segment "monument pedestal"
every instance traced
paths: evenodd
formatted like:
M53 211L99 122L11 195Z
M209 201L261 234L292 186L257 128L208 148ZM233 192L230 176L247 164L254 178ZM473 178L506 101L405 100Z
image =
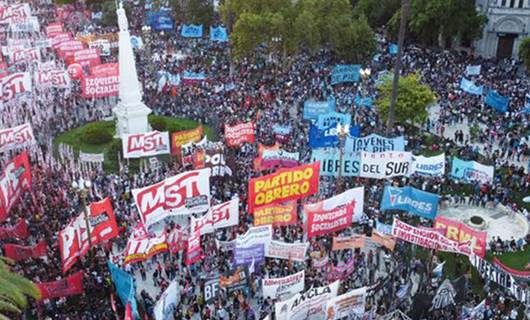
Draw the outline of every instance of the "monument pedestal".
M118 138L125 134L130 134L143 133L151 131L151 128L148 122L148 115L153 111L142 103L138 105L132 106L127 106L119 102L117 106L113 110L117 120L116 127L116 137Z

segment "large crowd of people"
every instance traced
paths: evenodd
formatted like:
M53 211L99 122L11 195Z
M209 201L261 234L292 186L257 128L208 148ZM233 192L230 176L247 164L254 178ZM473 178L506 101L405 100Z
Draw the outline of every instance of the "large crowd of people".
M152 320L155 304L172 281L177 280L178 303L173 312L173 319L273 319L278 299L264 298L261 279L283 277L305 270L305 290L327 285L333 281L328 268L314 268L315 261L327 256L329 266L337 267L353 260L354 270L340 281L339 294L367 286L368 292L363 319L377 319L398 310L415 319L523 319L528 316L528 304L517 300L505 289L486 279L482 292L467 290L448 308L430 310L424 303L435 294L442 281L434 271L438 257L426 249L422 257L411 244L398 239L394 251L380 246L353 250L331 251L332 236L370 235L379 223L391 224L394 216L416 225L431 227L433 222L395 211L381 211L380 206L385 185L410 186L440 195L444 201L480 206L503 205L530 219L529 211L520 205L520 199L530 188L529 114L524 112L526 93L530 87L528 80L520 75L517 62L488 60L469 54L434 50L411 45L405 46L403 74L418 73L437 95L439 114L419 129L403 123L388 130L379 115L377 106L368 107L356 105L355 96L377 97L376 81L378 72L392 69L396 57L388 52L388 42L382 38L378 43L378 57L365 66L373 71L371 76L359 82L330 85L330 69L339 62L328 49L312 53L303 49L295 56L279 57L258 54L256 59L233 59L228 43L216 43L206 39L181 38L178 23L172 33L144 29L145 6L129 2L129 31L143 39L143 47L134 50L139 80L143 87L143 100L154 114L194 120L211 128L216 140L224 142L224 124L255 121L255 143L246 143L240 148L225 148L225 154L232 159L232 175L211 179L212 204L218 204L236 197L240 199L239 224L201 237L203 260L186 266L183 251L161 253L146 261L124 265L122 252L140 220L131 190L149 185L191 169L179 160L159 161L157 167L146 165L135 171L122 159L117 172L104 171L102 166L81 166L70 149L52 144L53 137L89 122L109 118L117 101L116 97L83 99L79 80L72 80L71 88L35 89L4 103L0 112L0 122L4 129L31 122L37 144L29 146L32 181L30 190L22 194L2 225L13 225L21 219L25 220L30 234L29 240L3 238L0 243L34 244L43 239L48 242L47 257L16 262L11 269L36 283L47 282L64 278L58 234L83 208L84 204L110 197L121 234L106 245L95 247L69 270L68 275L83 270L84 294L33 302L25 317L29 319L111 319L123 316L125 308L117 298L107 265L109 259L136 278L136 297L140 314ZM300 153L300 163L310 163L309 123L302 120L304 102L309 99L324 100L331 95L336 99L337 111L352 114L353 123L359 125L362 137L374 133L392 137L406 135L408 151L418 154L424 151L442 151L451 156L495 166L493 183L466 184L447 175L430 178L415 176L394 178L390 181L355 177L320 177L319 193L301 203L319 201L354 187L365 186L363 217L345 230L309 239L309 253L304 262L268 258L250 274L247 286L207 302L204 293L206 279L213 274L225 274L232 271L233 253L218 247L217 242L233 240L253 225L253 217L247 213L248 183L251 178L273 173L278 168L256 171L252 163L258 154L258 144L271 145L277 143L271 128L275 125L292 127L289 138L281 143L282 150ZM479 97L463 92L459 85L467 65L482 65L482 72L474 81L510 97L509 111L504 115L485 105ZM301 205L297 207L298 224L274 228L274 239L292 243L306 241ZM85 16L83 23L65 23L65 28L73 34L94 33L118 33L118 26L104 27L96 16ZM488 249L496 254L528 250L529 235L520 239L494 239ZM57 21L57 5L35 0L29 2L42 27ZM177 75L185 70L205 73L207 80L189 85L161 80L161 71ZM2 46L8 45L8 39L46 38L45 32L20 33L3 31ZM87 197L70 187L79 178L92 181ZM65 62L50 48L41 49L42 61L53 61L60 66ZM448 129L461 124L479 129L447 135ZM35 65L25 63L14 66L11 72L34 71ZM118 61L117 48L102 60L106 63ZM14 150L2 154L4 164L21 150ZM178 224L168 218L161 229L172 230ZM78 2L69 8L73 12L83 12L84 6ZM471 272L457 262L457 276Z

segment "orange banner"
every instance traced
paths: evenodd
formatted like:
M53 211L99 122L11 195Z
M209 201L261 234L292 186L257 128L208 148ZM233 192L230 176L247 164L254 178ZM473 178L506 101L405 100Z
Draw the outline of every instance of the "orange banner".
M281 169L272 174L257 178L251 179L249 183L249 193L248 212L253 213L255 208L271 204L276 203L303 198L314 194L318 192L320 161L312 164L303 165L291 168Z
M382 246L383 246L392 251L394 251L394 250L396 243L394 239L392 237L381 234L374 230L372 232L371 241L372 241Z
M297 203L293 201L282 203L277 203L265 206L260 207L255 209L254 214L254 225L257 226L271 224L275 227L278 226L283 226L295 224L297 221Z
M351 235L353 236L343 237L333 237L332 250L332 251L341 250L346 250L358 248L363 248L365 245L365 236L363 235Z
M171 146L172 154L178 154L179 149L181 146L190 142L199 142L202 138L204 134L204 130L202 126L200 126L194 129L175 132L171 133Z

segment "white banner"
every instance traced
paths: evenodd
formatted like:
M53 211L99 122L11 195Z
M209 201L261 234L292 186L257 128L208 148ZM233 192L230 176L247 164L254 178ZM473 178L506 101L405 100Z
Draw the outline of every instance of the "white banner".
M21 63L26 62L40 62L41 58L40 49L36 48L32 48L28 49L18 50L11 52L10 56L10 60L11 64Z
M366 287L361 287L363 288L356 289L331 299L326 303L326 320L337 320L352 316L354 320L356 316L362 316L365 311L365 304L367 289Z
M13 32L39 32L40 30L40 24L38 18L35 16L30 16L25 19L25 20L10 24L10 30Z
M410 175L415 174L425 176L443 176L445 173L445 153L439 155L430 157L418 156L412 155L412 167L410 171Z
M335 281L334 283L322 287L312 288L302 294L298 293L291 298L285 301L275 303L275 312L277 320L324 320L326 316L325 312L326 302L337 296L339 281Z
M168 287L160 297L154 307L154 316L156 320L170 320L174 319L173 315L178 303L178 299L180 296L179 291L178 280L173 280Z
M364 187L356 187L348 190L342 193L322 201L315 203L310 204L306 204L303 208L304 212L313 211L327 211L332 210L339 207L347 205L353 202L354 206L353 211L353 222L357 222L361 217L363 213L364 199Z
M272 240L269 245L267 250L265 252L265 256L270 258L274 258L290 260L295 261L304 262L307 250L309 246L309 242L301 243L289 243L273 240Z
M22 73L17 73L8 75L1 79L1 95L3 101L8 101L14 98L17 94L27 92L31 92L32 88L32 83L30 73L26 72Z
M361 159L360 176L363 177L379 179L385 179L397 176L405 176L409 175L411 165L410 164L412 156L411 152L404 152L389 151L385 152L379 152L375 153L365 152L361 152Z
M24 124L13 128L3 129L0 130L0 153L19 148L22 148L35 142L35 139L33 134L32 129L30 124Z
M95 162L97 163L104 162L104 154L102 153L86 153L80 152L79 155L79 160L82 162Z
M165 218L170 216L181 215L204 212L210 208L210 169L202 169L185 172L169 178L150 186L131 190L142 221L146 226L148 226Z
M70 76L66 70L54 69L55 70L37 71L34 74L34 76L36 85L40 87L44 87L69 88L70 86Z
M190 224L192 232L199 230L201 235L211 233L218 229L238 225L239 221L239 198L236 198L221 204L214 206L204 215L198 218L191 217L191 224Z
M291 296L304 290L305 280L305 271L303 270L299 272L282 278L265 278L262 280L263 296L266 298L278 299L281 300L285 298L290 298Z
M122 136L122 142L124 158L136 158L154 156L162 154L170 154L170 144L168 132L153 131L141 134L126 134Z
M269 245L272 240L272 225L264 225L262 226L254 226L249 228L246 233L242 235L238 235L236 239L236 247L247 247L259 244L264 244L265 252L267 251Z

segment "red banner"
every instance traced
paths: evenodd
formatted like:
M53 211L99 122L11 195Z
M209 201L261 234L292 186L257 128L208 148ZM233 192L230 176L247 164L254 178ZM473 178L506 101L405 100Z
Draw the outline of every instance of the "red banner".
M61 43L68 41L72 39L72 34L69 32L62 32L64 33L59 33L52 37L51 40L51 44L53 49L57 49L60 47Z
M16 261L22 261L31 258L36 258L43 257L47 256L47 243L45 239L40 242L33 247L10 244L5 244L3 247L5 256Z
M318 192L320 162L316 162L312 164L303 165L291 168L287 168L281 169L269 175L251 179L249 183L249 193L248 212L253 213L255 208L275 203L284 202L290 200L294 200L312 195Z
M504 264L496 257L493 258L493 263L498 266L506 272L510 274L515 277L524 278L530 279L530 270L528 271L523 271L514 269L509 267Z
M32 90L32 83L31 76L29 72L19 73L11 74L6 76L1 79L1 86L0 90L1 96L3 101L8 101L16 97L16 95L22 93L27 92Z
M4 129L0 129L0 152L3 152L19 148L26 146L35 142L35 140L32 129L30 124L24 124L19 126Z
M246 123L242 123L232 126L225 124L224 130L226 143L229 147L237 147L241 146L244 142L252 143L255 141L254 130L254 122L253 121Z
M63 272L66 272L78 259L86 254L90 250L89 245L87 227L87 222L84 217L84 213L81 213L64 228L59 234L58 238L63 266ZM109 198L106 198L98 203L93 203L87 208L88 212L88 222L90 229L90 234L92 245L94 246L118 236L118 229L115 218Z
M88 48L90 49L86 49L75 51L74 54L73 59L73 63L77 63L84 67L84 66L88 66L90 67L95 66L101 64L100 54L99 49L95 48Z
M127 243L124 263L126 264L144 261L159 253L167 251L168 247L167 237L166 233L162 233L161 235L152 237L148 234L143 225L140 225L134 229Z
M26 223L24 219L20 219L18 223L14 226L10 227L0 227L0 240L8 239L10 238L23 239L27 239L29 235Z
M4 171L0 179L0 222L5 221L11 208L19 198L22 192L31 188L31 177L29 161L27 152L25 151L6 164Z
M117 96L119 92L119 73L105 76L86 76L82 78L81 86L82 92L82 96L87 99L92 98L97 98L113 96Z
M270 224L274 227L281 226L291 225L297 223L297 201L289 201L284 203L276 203L256 208L253 214L254 218L253 222L255 226Z
M460 222L449 219L441 216L436 216L434 228L438 228L446 230L443 234L449 239L456 241L460 244L470 245L475 241L473 252L477 255L483 258L485 257L487 246L487 232L479 231L475 230L468 226Z
M342 230L352 225L354 204L350 203L349 205L328 210L306 212L307 218L307 232L308 238L324 235L333 232Z
M72 275L57 281L47 282L36 284L39 289L41 293L41 300L55 298L64 297L74 295L82 294L84 290L82 281L83 279L83 271L79 271Z
M203 258L203 254L201 246L200 231L201 230L198 230L193 233L192 233L188 239L187 246L187 250L185 260L185 264L189 266L202 259Z
M182 145L192 142L200 142L204 134L204 130L202 126L200 126L194 129L175 132L171 133L171 146L172 154L178 154Z
M106 77L110 76L119 75L119 64L117 63L105 63L107 64L102 64L94 66L89 69L90 72L89 72L91 76L100 77Z
M52 38L57 35L62 33L63 31L63 24L59 22L54 22L56 23L50 23L46 28L46 33L48 38Z
M58 48L58 56L62 58L66 58L69 56L73 55L75 51L77 51L85 49L84 45L81 41L77 40L66 40L59 43L57 50Z

